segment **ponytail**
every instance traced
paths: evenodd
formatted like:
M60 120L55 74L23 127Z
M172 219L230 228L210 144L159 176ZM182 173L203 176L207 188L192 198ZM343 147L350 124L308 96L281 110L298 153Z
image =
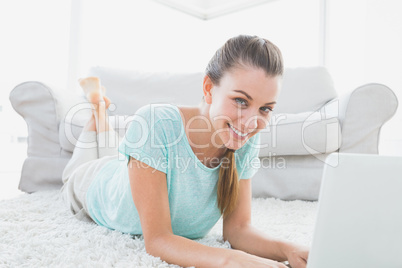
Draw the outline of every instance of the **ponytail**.
M236 205L238 194L239 185L238 176L235 159L235 151L228 148L223 157L221 162L221 166L219 172L219 176L217 190L217 195L218 207L220 211L224 218L230 214L234 209Z
M223 46L218 49L210 60L206 68L205 73L211 80L213 84L219 86L221 80L225 73L236 67L248 66L252 67L261 68L267 75L274 76L282 76L284 68L282 56L281 52L278 47L268 40L257 36L245 35L240 35L227 40ZM217 195L218 207L225 218L228 215L234 210L237 201L239 184L237 171L236 167L234 150L227 149L222 161L219 173L219 177L217 191Z

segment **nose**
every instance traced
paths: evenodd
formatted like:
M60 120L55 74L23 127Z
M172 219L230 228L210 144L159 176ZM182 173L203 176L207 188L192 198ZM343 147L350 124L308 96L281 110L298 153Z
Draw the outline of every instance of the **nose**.
M241 114L239 114L238 113L241 124L238 126L241 126L240 130L247 132L253 132L257 129L260 130L264 129L267 125L269 121L270 116L269 115L267 119L265 116L261 115L259 109L257 112L253 109L243 109L245 110L241 110Z
M246 126L247 128L250 132L255 130L257 128L258 124L258 120L257 116L251 116L247 121Z
M266 118L259 114L251 113L247 114L243 114L243 120L245 120L244 128L246 131L251 132L257 129L263 129L267 126L269 119L270 118Z
M242 117L242 129L243 131L252 132L258 127L258 116L257 116L253 113L244 113Z

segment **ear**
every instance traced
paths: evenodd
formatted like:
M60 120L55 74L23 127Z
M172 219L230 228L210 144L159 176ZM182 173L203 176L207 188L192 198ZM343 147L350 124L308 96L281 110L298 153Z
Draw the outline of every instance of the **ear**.
M213 84L211 80L208 75L206 75L204 76L203 85L203 92L205 101L207 104L211 104L212 102L212 93L211 91L213 87Z

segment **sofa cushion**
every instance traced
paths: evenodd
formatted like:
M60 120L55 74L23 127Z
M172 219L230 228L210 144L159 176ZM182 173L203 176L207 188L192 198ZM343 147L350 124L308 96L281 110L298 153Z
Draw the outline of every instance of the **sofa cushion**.
M152 72L125 70L98 66L90 69L88 75L100 77L102 83L107 89L107 94L116 106L116 109L109 114L113 115L115 114L128 115L133 114L136 110L145 105L151 103L170 103L178 105L198 105L203 95L202 91L202 87L204 72L186 73ZM322 107L323 105L337 96L332 80L327 70L323 67L305 67L303 68L286 68L284 72L281 91L275 108L277 113L299 113L303 112L314 111Z
M73 152L74 148L79 136L83 129L86 124L92 115L90 110L83 110L74 114L73 113L67 114L65 118L60 121L59 130L59 138L62 149L68 152ZM108 120L120 137L123 137L130 121L131 116L110 115Z
M259 157L282 155L298 155L321 154L333 152L339 149L341 141L340 127L338 119L334 117L325 118L319 111L314 113L286 114L278 114L273 116L269 125L265 130L261 131L261 145ZM77 140L91 114L89 109L84 109L89 105L86 103L82 103L75 113L73 108L60 123L59 130L59 136L61 147L68 152L73 152ZM109 115L109 121L120 137L123 137L132 116L116 115Z
M334 117L327 117L319 111L315 112L309 112L294 114L277 114L273 116L267 128L261 131L261 139L259 157L287 155L299 155L324 154L336 151L340 148L341 142L341 130L338 118Z
M329 101L337 97L338 95L335 89L331 76L325 68L320 66L318 67L290 68L285 68L281 91L279 95L275 109L276 113L299 113L318 110Z
M97 66L90 69L89 76L98 76L101 80L102 85L105 86L107 95L115 106L115 109L110 109L110 115L132 115L142 106L152 103L170 103L178 105L198 105L202 98L203 94L202 87L204 74L202 72L196 73L180 73L158 72L133 71L102 67Z
M297 155L320 154L336 151L340 146L340 132L339 121L334 117L338 116L322 117L322 112L318 111L330 100L337 96L331 78L324 67L311 67L303 68L286 69L284 74L283 85L275 110L277 114L272 117L270 125L261 134L261 143L260 156L283 155ZM121 119L123 115L127 116L132 115L141 107L150 103L172 103L178 105L198 105L202 97L202 84L204 73L192 73L149 72L122 70L97 66L90 69L89 75L100 77L102 83L107 89L107 95L111 98L113 106L109 109L110 119L113 126L116 122L114 116L119 116L117 130L120 136L124 136L126 125ZM77 138L83 127L90 116L90 110L84 106L72 117L74 109L69 110L69 114L60 124L60 142L63 149L72 152Z

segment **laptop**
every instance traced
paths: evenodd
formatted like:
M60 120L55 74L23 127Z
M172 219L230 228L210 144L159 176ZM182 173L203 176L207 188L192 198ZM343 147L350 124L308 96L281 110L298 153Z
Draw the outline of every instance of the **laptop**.
M365 154L333 153L326 157L319 197L317 217L307 267L309 268L402 268L402 156L384 156Z

